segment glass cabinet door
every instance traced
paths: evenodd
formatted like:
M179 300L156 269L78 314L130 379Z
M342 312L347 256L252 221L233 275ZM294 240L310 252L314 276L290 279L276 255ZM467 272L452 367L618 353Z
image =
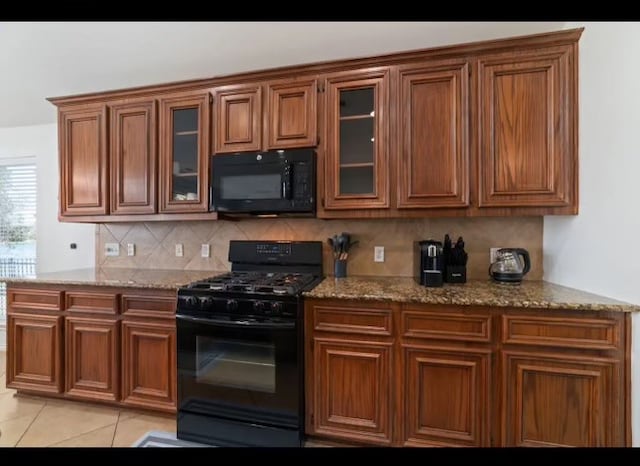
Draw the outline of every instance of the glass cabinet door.
M387 168L388 123L386 114L388 113L388 93L387 88L388 70L377 70L370 72L362 72L341 74L327 79L326 94L327 103L326 142L325 209L359 209L388 207L388 172Z
M207 184L208 186L209 128L209 93L201 93L178 96L161 100L161 113L160 128L161 140L160 155L161 159L160 170L160 212L206 212L208 208Z

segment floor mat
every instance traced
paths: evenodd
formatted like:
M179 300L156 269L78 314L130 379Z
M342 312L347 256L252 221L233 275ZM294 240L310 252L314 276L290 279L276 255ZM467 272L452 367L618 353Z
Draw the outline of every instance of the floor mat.
M134 447L213 447L213 446L181 440L176 438L176 434L162 431L150 431L132 445Z

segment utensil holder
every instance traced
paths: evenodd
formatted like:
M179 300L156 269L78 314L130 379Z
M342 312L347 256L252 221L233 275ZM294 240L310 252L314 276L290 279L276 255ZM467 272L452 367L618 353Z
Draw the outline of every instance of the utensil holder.
M334 261L334 274L335 278L342 278L346 277L347 273L347 260L339 260L339 259Z
M466 266L461 265L455 266L451 265L446 267L445 282L450 283L466 283Z

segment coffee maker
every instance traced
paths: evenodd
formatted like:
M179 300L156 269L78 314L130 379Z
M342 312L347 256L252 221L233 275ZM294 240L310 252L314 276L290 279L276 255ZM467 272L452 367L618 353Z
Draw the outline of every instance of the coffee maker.
M439 287L443 285L444 259L444 251L442 242L429 239L414 243L414 276L417 282L421 285L429 287Z

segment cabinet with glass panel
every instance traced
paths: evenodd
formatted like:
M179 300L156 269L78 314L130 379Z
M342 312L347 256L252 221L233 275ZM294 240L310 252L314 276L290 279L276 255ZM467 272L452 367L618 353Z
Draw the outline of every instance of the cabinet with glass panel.
M210 96L208 92L175 95L160 100L160 132L161 137L160 150L160 212L206 212L208 208L207 186L208 181L209 130Z
M325 193L324 206L325 210L384 208L389 207L388 142L388 68L376 68L334 74L326 77L325 92L325 171Z

